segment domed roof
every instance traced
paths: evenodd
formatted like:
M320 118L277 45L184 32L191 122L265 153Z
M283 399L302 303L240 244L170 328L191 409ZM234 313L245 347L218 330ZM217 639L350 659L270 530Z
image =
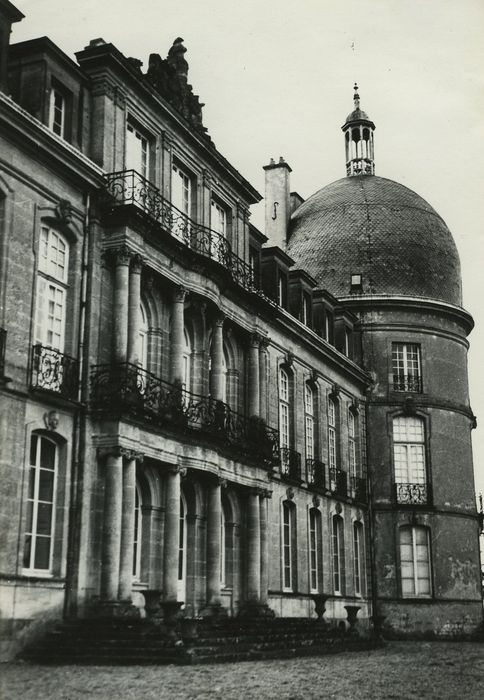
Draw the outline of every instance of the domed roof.
M362 110L358 107L349 114L346 119L345 124L349 124L353 122L362 121L367 121L372 123L369 117L366 112Z
M363 294L427 297L461 306L461 282L459 257L451 233L443 220L427 202L413 191L394 181L371 175L363 175L343 178L321 189L304 202L291 217L290 236L287 251L297 264L315 278L321 286L337 297L347 296L350 291L350 274L362 274Z

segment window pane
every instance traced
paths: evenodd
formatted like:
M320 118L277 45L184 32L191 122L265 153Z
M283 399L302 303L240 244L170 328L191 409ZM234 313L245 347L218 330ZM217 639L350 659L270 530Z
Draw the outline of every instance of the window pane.
M37 520L37 534L51 536L52 511L52 504L49 504L40 502L38 505Z
M36 540L34 569L41 569L45 570L49 569L50 547L50 538L46 537L37 537Z
M42 437L41 442L41 447L40 466L44 469L49 469L53 470L55 467L55 462L56 444Z
M24 549L23 564L23 568L30 568L31 551L32 543L32 537L30 534L25 537Z
M53 499L54 471L40 469L39 472L39 491L38 496L39 500L47 502L52 503Z

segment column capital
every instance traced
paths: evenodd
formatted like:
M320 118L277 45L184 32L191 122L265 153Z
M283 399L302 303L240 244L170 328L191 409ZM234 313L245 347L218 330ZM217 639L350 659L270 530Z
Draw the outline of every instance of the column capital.
M220 310L217 310L214 315L213 321L214 325L218 327L222 327L226 317L225 313Z
M185 287L181 286L178 286L174 288L173 293L173 301L181 303L184 302L186 297L187 297L188 291Z
M141 274L142 269L146 263L145 259L142 255L138 253L134 253L131 257L131 272L137 274Z
M260 347L261 351L266 352L271 342L271 338L268 336L262 336L261 334L260 339Z
M98 447L97 454L99 458L104 458L110 456L119 457L123 457L129 460L136 460L142 462L144 458L144 454L141 452L132 449L117 445L108 446Z
M171 464L173 465L169 465L165 472L166 473L173 475L175 475L179 474L181 478L187 475L187 468L181 466L177 464Z
M112 250L112 256L114 260L115 265L118 266L124 265L129 266L132 255L132 251L130 250L128 246L124 245Z
M249 345L255 347L259 347L263 337L260 333L256 332L255 332L250 335L249 341Z
M165 130L161 130L162 139L163 147L167 149L167 150L171 150L174 141L173 137L170 133Z

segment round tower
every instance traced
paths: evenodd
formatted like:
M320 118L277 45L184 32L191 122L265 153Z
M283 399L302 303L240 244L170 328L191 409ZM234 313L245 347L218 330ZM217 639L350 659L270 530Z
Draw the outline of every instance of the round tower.
M373 522L375 614L384 616L386 632L401 636L427 634L450 636L473 632L482 622L478 537L470 431L476 423L469 404L467 369L468 335L474 325L471 316L462 308L460 266L456 245L445 222L426 201L401 184L374 175L374 125L360 108L358 91L355 85L355 108L344 124L347 177L321 189L300 206L292 215L288 252L295 261L359 317L363 363L373 380L368 399L367 443Z

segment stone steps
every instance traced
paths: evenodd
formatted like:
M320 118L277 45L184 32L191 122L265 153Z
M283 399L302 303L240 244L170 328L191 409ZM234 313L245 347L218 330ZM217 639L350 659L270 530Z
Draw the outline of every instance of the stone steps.
M231 661L283 658L292 658L298 656L314 656L349 650L367 649L376 645L353 637L346 637L314 619L277 618L273 620L257 620L241 622L235 619L197 621L196 636L183 635L183 624L168 632L162 627L155 627L145 620L130 622L116 622L77 620L67 621L24 652L21 657L26 661L50 664L95 664L104 665L221 663Z

